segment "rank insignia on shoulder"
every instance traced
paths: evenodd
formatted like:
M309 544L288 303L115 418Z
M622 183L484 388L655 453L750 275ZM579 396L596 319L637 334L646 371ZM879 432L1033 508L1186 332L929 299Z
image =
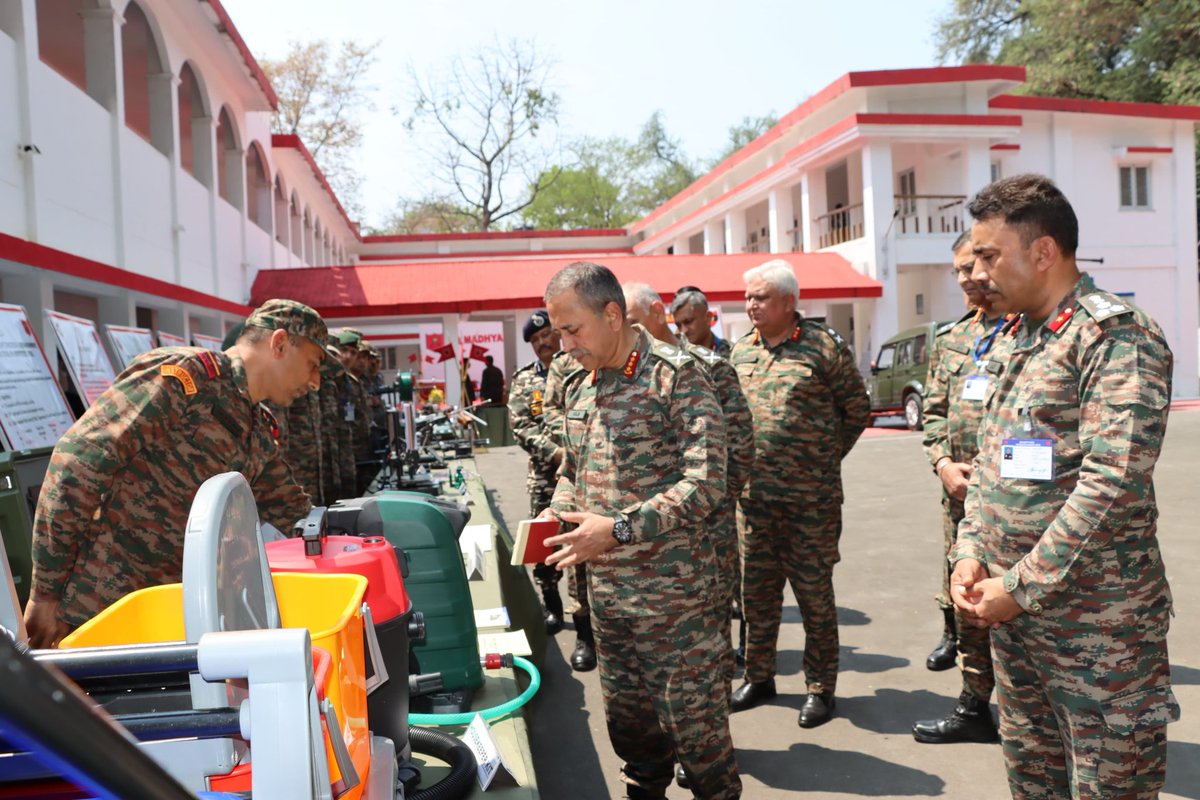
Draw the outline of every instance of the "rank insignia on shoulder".
M197 393L197 389L194 378L186 368L176 364L162 364L160 367L160 375L176 379L182 386L185 395L191 396Z
M197 355L205 369L209 379L220 376L220 371L219 366L215 357L210 351L204 350Z
M1092 294L1081 298L1080 304L1084 306L1095 320L1101 321L1114 316L1133 311L1133 307L1123 302L1115 302L1101 294Z
M635 373L638 364L640 360L640 350L634 349L630 354L622 370L622 375L627 379L632 378Z
M280 435L280 428L277 420L273 413L264 405L261 402L258 407L261 414L264 420L267 424L273 438L277 440Z
M1067 307L1056 316L1047 326L1052 332L1057 333L1064 327L1074 314L1074 309L1071 307Z
M845 344L845 340L836 330L829 326L825 326L825 331L840 345Z

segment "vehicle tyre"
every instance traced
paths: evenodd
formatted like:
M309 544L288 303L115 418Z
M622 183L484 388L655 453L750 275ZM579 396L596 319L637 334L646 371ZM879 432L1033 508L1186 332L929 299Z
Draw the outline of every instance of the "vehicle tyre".
M908 428L913 431L919 431L923 429L922 399L920 395L914 392L906 396L904 403L904 415Z

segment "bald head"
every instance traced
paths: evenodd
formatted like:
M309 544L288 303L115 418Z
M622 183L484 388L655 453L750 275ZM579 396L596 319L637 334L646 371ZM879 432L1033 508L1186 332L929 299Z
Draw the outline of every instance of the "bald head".
M645 283L632 282L623 285L627 317L631 322L642 325L652 337L665 342L675 343L676 339L667 323L666 309L660 296L652 287Z

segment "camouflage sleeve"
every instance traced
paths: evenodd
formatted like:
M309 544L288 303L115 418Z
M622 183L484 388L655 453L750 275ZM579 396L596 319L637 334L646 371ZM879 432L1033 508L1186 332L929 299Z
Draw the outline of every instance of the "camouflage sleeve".
M698 524L711 514L725 495L727 454L724 422L711 382L705 378L694 361L688 361L675 370L670 380L668 416L675 430L679 456L680 479L670 488L634 505L622 509L622 513L628 516L636 536L650 536L670 531L688 524Z
M1072 566L1086 553L1093 553L1110 545L1113 535L1126 529L1135 510L1145 509L1144 500L1152 495L1152 477L1165 435L1171 392L1172 355L1160 332L1151 332L1137 324L1124 323L1106 329L1103 336L1084 351L1080 379L1079 440L1083 455L1076 484L1066 501L1032 550L1010 570L1030 603L1045 605L1045 600L1068 587L1073 579ZM1006 575L1006 585L1013 579Z
M749 478L755 459L753 418L735 369L729 361L721 359L712 365L712 376L724 419L728 460L727 469L727 491L730 496L739 496Z
M566 379L567 375L563 363L564 358L560 357L551 362L547 375L543 401L543 428L550 442L557 447L562 446L564 440Z
M55 446L38 500L33 527L32 554L33 565L32 594L41 600L58 600L80 556L93 517L111 486L114 477L144 446L167 438L173 425L187 413L190 397L184 393L179 381L159 374L163 357L141 361L126 370L112 387L97 399Z
M965 513L958 527L955 543L948 556L950 563L954 564L963 559L973 559L982 563L987 563L986 552L980 540L980 515L979 486L980 478L984 471L979 463L983 456L982 451L974 458L964 503Z
M854 362L853 355L843 341L835 340L832 366L829 379L833 397L842 417L842 436L841 449L843 458L849 452L870 422L870 402L862 376Z
M252 483L252 488L256 501L260 517L263 522L268 522L286 535L290 535L295 523L306 516L312 508L312 498L297 484L289 466L278 451L274 458L266 464L262 471Z
M538 464L550 464L557 446L548 434L545 422L545 389L543 389L542 412L540 418L535 416L530 404L530 383L539 381L531 371L523 371L514 377L508 399L508 410L511 428L518 443Z
M927 458L933 467L942 458L951 456L949 444L949 429L947 417L949 404L947 379L940 368L942 347L939 340L935 340L928 366L928 377L926 382L923 409L924 430L923 445Z

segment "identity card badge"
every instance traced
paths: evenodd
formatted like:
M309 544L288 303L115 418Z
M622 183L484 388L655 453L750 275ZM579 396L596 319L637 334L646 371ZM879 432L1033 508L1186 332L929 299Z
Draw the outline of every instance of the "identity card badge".
M962 394L962 399L981 402L985 400L989 382L989 376L986 374L972 374L967 377L963 385Z
M1042 481L1054 480L1054 470L1053 439L1003 439L1001 450L1000 473L1001 479L1016 479Z

